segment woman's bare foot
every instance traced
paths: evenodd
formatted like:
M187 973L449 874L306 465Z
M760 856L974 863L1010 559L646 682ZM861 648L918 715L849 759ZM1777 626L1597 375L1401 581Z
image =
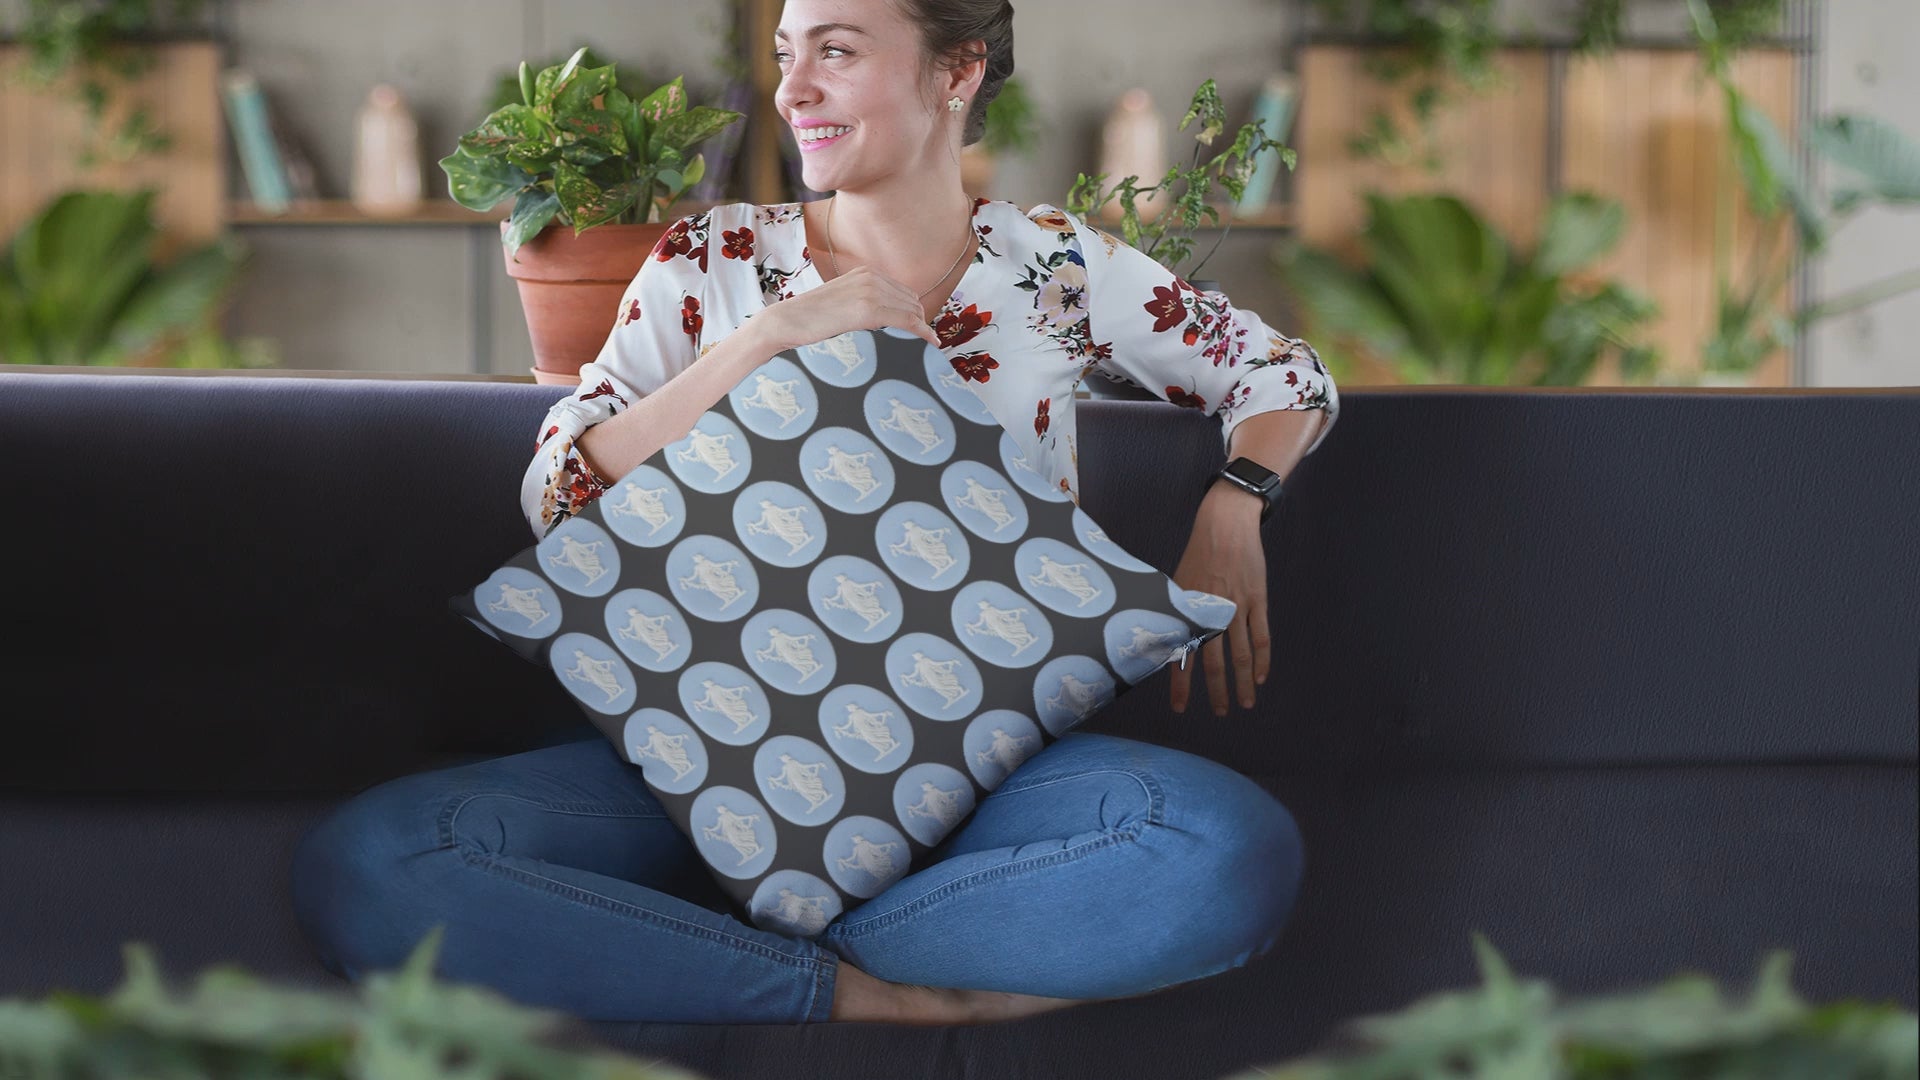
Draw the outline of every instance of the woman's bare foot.
M840 960L829 1020L858 1020L927 1025L947 1025L987 1023L1041 1013L1082 1003L1079 999L1055 998L1004 992L932 987L884 981Z

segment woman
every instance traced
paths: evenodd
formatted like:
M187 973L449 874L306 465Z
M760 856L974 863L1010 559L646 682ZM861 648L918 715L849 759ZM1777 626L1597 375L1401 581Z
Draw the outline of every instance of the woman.
M760 930L736 919L692 846L615 747L589 726L584 738L511 756L392 780L352 798L303 839L294 864L295 912L330 968L350 978L397 966L432 926L446 925L439 972L587 1019L796 1024L834 1020L967 1024L1150 992L1240 966L1271 948L1291 909L1302 867L1301 837L1285 807L1237 771L1193 754L1099 733L1071 731L1023 763L919 868L838 920L815 943ZM671 441L772 355L856 329L899 328L940 347L1041 467L1077 502L1073 387L1093 369L1221 417L1229 448L1283 474L1322 439L1337 411L1337 392L1312 349L1168 273L1150 258L1061 211L968 197L961 187L958 148L980 139L986 107L1013 70L1012 7L1003 0L788 0L773 46L782 77L775 104L802 141L806 184L836 196L812 204L730 204L677 220L629 288L606 347L544 421L523 487L523 508L538 538ZM1260 497L1217 483L1204 498L1176 582L1235 600L1241 614L1227 635L1243 707L1268 669ZM1202 652L1217 713L1228 699L1220 638ZM1175 708L1184 712L1187 671L1173 667Z

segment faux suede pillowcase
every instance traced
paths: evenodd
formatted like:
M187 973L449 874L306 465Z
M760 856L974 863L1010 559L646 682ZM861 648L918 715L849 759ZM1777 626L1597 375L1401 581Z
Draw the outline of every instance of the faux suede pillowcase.
M923 339L889 328L845 334L773 356L700 417L687 436L665 447L449 606L527 660L548 668L640 774L750 925L812 940L834 919L908 874L1026 759L1160 669L1225 631L1236 607L1230 599L1185 588L1106 537L1099 524L1040 476L945 355Z

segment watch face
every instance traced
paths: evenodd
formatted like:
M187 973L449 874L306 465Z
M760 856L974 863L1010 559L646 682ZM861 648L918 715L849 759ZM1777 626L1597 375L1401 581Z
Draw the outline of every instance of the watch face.
M1249 459L1239 458L1229 464L1225 470L1255 486L1263 488L1278 480L1278 475L1272 471Z

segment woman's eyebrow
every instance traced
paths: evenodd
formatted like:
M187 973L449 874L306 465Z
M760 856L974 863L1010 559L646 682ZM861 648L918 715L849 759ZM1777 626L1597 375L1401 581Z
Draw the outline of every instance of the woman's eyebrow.
M833 30L843 30L854 33L866 35L866 31L856 25L836 22L816 25L806 31L805 35L809 40ZM774 38L785 40L790 38L785 29L776 29Z

